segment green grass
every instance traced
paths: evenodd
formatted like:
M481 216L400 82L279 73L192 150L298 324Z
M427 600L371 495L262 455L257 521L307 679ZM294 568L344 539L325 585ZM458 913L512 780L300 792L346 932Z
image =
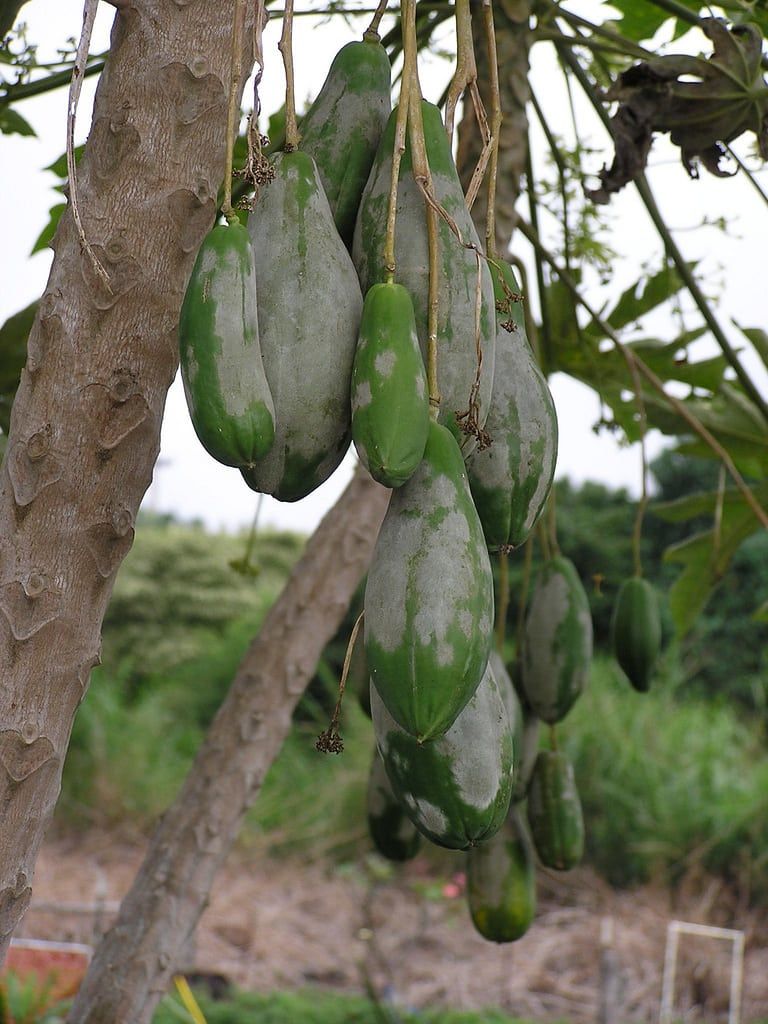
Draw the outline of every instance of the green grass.
M267 994L237 993L227 1001L215 1002L201 995L197 997L208 1024L531 1024L492 1009L474 1012L433 1009L410 1013L384 1004L378 1004L364 997L338 994L315 990L294 992L280 992ZM177 997L166 997L153 1019L153 1024L189 1024L192 1019L184 1010Z

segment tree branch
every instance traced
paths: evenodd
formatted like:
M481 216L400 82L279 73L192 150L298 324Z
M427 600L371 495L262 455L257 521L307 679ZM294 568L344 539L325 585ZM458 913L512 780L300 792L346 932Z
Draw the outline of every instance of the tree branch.
M123 903L116 923L101 942L68 1018L71 1024L148 1024L206 904L214 876L237 836L245 811L253 803L290 727L292 711L309 681L324 647L338 629L356 587L369 562L389 492L359 472L317 530L241 664L229 692L216 717L177 798L161 820L141 868Z

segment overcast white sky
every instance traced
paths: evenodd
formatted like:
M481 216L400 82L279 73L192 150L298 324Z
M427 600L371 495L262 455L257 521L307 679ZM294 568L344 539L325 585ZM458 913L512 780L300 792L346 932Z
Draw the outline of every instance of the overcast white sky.
M768 210L743 178L689 182L672 149L662 140L653 147L653 183L662 208L679 232L678 241L689 259L701 259L713 288L722 285L719 315L726 325L732 317L745 325L768 327L763 244L768 226ZM50 264L50 251L27 257L46 220L50 206L60 198L50 189L54 178L40 169L64 152L65 141L66 89L25 102L19 109L39 134L36 139L0 135L0 188L3 230L0 245L0 322L42 294ZM161 455L144 507L173 512L184 519L199 518L211 527L232 529L249 524L258 497L246 487L237 471L217 465L199 445L188 419L183 394L178 380L170 391L163 430ZM596 397L579 385L558 375L551 382L559 417L561 439L558 474L578 481L593 479L639 491L639 450L619 448L611 436L596 437L591 428L599 413ZM637 278L640 266L650 261L657 268L661 247L630 189L616 198L609 211L617 232L614 244L621 251L614 270L616 294ZM318 24L315 18L299 18L294 31L299 102L317 90L335 50L363 30ZM261 523L310 532L347 483L352 467L351 455L330 481L304 501L290 506L267 498L262 511ZM41 56L50 55L69 37L79 35L82 16L80 3L36 0L22 10L31 39L39 43ZM280 107L284 82L276 46L280 20L272 21L265 35L266 68L261 93L265 114ZM556 123L567 123L560 86L552 67L540 60L534 62L534 89ZM114 8L105 3L100 6L93 46L94 53L107 48ZM437 100L447 73L447 64L434 61L424 76L425 95ZM86 81L78 117L78 142L87 136L94 86L92 79ZM731 220L731 238L711 229L689 231L705 217L712 219L725 215ZM597 16L598 0L575 2L568 6ZM595 170L611 155L595 155ZM593 142L604 146L604 137L596 130ZM750 364L764 384L762 369Z

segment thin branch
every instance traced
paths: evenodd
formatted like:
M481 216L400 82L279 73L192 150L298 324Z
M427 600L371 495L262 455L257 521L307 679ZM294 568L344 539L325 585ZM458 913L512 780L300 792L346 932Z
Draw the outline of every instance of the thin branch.
M695 415L679 400L667 392L662 381L638 355L625 346L614 330L582 295L578 286L571 276L559 265L552 254L544 247L532 226L521 220L520 229L543 259L558 275L576 300L591 317L594 323L614 344L627 360L632 360L639 371L659 394L721 460L761 525L768 528L768 515L758 502L735 465L729 453Z
M473 46L471 12L469 0L456 0L455 12L456 30L456 64L454 73L448 89L444 114L446 130L449 140L453 140L454 120L456 107L464 91L472 82L477 80L477 70Z
M499 152L499 145L502 117L497 49L493 11L491 0L482 0L481 12L486 41L488 64L488 86L490 94L490 109L489 130L490 128L486 222L485 238L486 244L486 253L490 258L497 255L495 207Z
M235 0L235 4L231 48L231 75L228 101L224 190L222 205L222 211L230 225L239 219L232 206L232 196L233 156L240 111L238 99L238 91L242 74L242 56L245 19L245 0Z
M379 27L387 6L388 0L381 0L373 12L373 16L369 25L363 35L363 40L370 40L376 42L380 41Z
M0 96L0 108L16 102L47 93L70 83L72 78L72 68L68 67L65 69L28 82L7 84ZM80 74L83 79L100 73L106 64L102 54L97 57L91 57L90 61Z

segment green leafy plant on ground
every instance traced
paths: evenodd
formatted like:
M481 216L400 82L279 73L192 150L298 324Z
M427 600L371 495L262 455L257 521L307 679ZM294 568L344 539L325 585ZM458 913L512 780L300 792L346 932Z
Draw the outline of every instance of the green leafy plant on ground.
M474 1012L439 1009L410 1012L398 1009L385 1003L377 1003L363 997L343 995L314 990L298 992L281 992L266 994L238 992L226 1000L216 1001L195 993L208 1024L244 1024L258 1021L258 1024L531 1024L493 1009ZM161 1005L153 1019L153 1024L176 1024L180 1021L190 1023L192 1019L175 998L168 997Z

